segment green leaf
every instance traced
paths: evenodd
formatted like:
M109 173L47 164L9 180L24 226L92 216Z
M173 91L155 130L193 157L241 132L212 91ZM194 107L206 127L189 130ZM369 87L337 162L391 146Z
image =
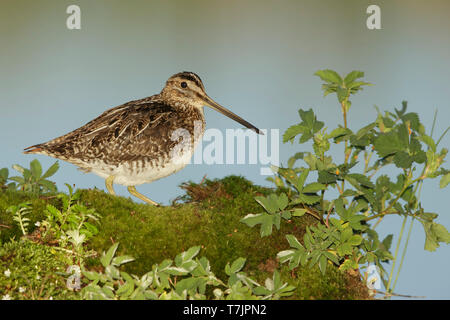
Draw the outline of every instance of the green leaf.
M442 177L440 181L440 188L445 188L450 182L450 173L448 173L443 176Z
M357 245L361 244L362 240L363 240L361 236L359 235L353 235L348 241L349 244L353 246L359 246Z
M302 194L299 195L298 200L299 203L304 203L310 205L314 204L320 201L320 196L316 195L307 195L302 193Z
M385 250L390 250L391 245L392 245L393 236L394 235L390 234L389 235L385 237L385 238L382 242L382 244Z
M278 208L278 203L277 198L270 195L268 197L258 196L255 197L255 199L267 212L272 213L272 214L277 212Z
M240 271L243 267L245 265L246 259L241 257L237 259L232 263L232 264L230 268L230 273L236 273Z
M118 279L120 278L120 274L119 269L112 265L108 265L105 269L105 274L113 279Z
M262 286L260 286L255 288L254 287L253 292L254 294L260 296L265 296L270 294L272 292L270 291L266 288Z
M193 259L199 252L201 248L200 246L195 246L188 249L188 250L182 253L181 254L181 258L183 262L189 261Z
M349 94L349 90L344 88L338 87L336 92L337 92L338 101L341 103L348 98Z
M450 234L444 226L440 224L436 223L432 223L431 228L431 230L439 243L440 242L450 243Z
M292 216L300 217L304 215L305 214L307 210L306 209L298 208L299 209L294 209L293 214L292 212Z
M288 234L290 235L286 235L286 238L289 243L290 246L297 249L304 249L304 247L302 245L294 235Z
M418 131L419 129L420 124L419 117L417 113L412 112L410 113L404 114L401 118L404 123L409 122L410 124L411 129Z
M333 253L326 251L324 251L323 254L324 255L331 261L337 265L339 265L339 260Z
M363 89L360 87L364 85L367 86L371 86L372 84L372 83L361 81L357 81L348 85L348 89L349 88L351 89L351 93L353 94L358 91Z
M100 259L100 261L105 268L109 265L110 265L112 260L119 245L119 243L117 242L110 247L106 253L104 253Z
M56 173L59 168L59 164L57 160L44 174L44 175L40 178L45 179L49 177L52 176Z
M99 295L103 297L103 299L114 299L114 293L111 288L105 285L105 286L101 288L101 292L99 292Z
M340 265L339 270L344 271L351 269L358 269L358 263L350 259L347 259Z
M298 181L298 177L295 171L296 170L294 170L290 168L279 168L278 173L284 178L291 184L295 186L297 185Z
M287 206L289 202L288 198L285 193L281 193L278 197L278 206L280 210L284 210Z
M439 246L439 242L443 242L448 243L450 242L450 235L444 226L433 222L425 221L420 221L424 228L426 237L425 246L425 250L430 251L435 251Z
M318 173L318 182L324 184L331 184L336 182L337 180L337 176L324 170L320 170Z
M350 182L350 183L356 187L358 183L359 184L368 188L374 188L375 186L370 180L368 177L362 174L358 174L354 173L356 174L349 174L345 176L345 179Z
M279 225L281 218L279 215L270 215L266 213L262 213L258 214L249 214L244 217L240 221L246 224L250 227L253 227L258 224L261 224L261 228L260 232L262 237L270 235L272 232L272 228L274 224L279 227Z
M326 188L325 185L324 185L320 183L310 183L303 188L302 192L305 193L315 193Z
M112 260L112 265L117 266L119 266L135 260L133 257L126 255L122 256L116 257Z
M308 128L307 128L302 124L298 124L290 127L284 132L283 137L283 143L285 143L289 141L293 142L294 139L297 135L302 134L309 132Z
M360 129L356 134L356 139L358 140L362 138L369 132L374 128L376 127L376 122L374 122Z
M413 157L410 156L407 152L403 151L400 151L396 153L393 159L395 164L398 168L402 168L406 169L410 167L411 167L413 161Z
M208 276L210 273L210 263L206 257L203 257L198 260L198 264L197 268L193 271L190 273L194 276Z
M46 211L60 221L63 219L62 214L57 208L52 205L48 204L46 207ZM48 217L48 214L47 215Z
M352 132L350 129L341 127L339 127L335 129L330 133L328 134L326 136L327 139L332 139L339 137L351 134Z
M291 168L294 166L295 162L299 159L303 159L303 158L305 154L305 152L297 152L294 156L290 157L288 161L288 167Z
M84 271L82 272L84 276L88 279L92 281L95 281L99 279L100 278L100 274L96 272L90 271Z
M16 164L12 166L12 168L22 174L24 174L24 173L26 169L21 166L17 164Z
M342 257L346 255L348 255L352 253L352 247L350 243L346 242L341 244L337 247L337 250L338 254Z
M37 180L41 177L42 171L42 167L40 163L37 159L33 159L35 160L31 161L30 166L31 172L34 178Z
M312 138L314 137L312 136L314 136L312 132L309 132L304 134L300 137L299 142L301 144L302 144L306 142Z
M353 228L348 227L344 229L341 234L341 242L347 242L347 240L349 240L353 234L352 229Z
M298 180L296 186L295 184L296 189L300 192L303 192L303 187L308 175L310 171L309 169L304 169L301 173Z
M344 82L347 87L351 84L357 79L364 77L364 72L355 70L347 74L344 79Z
M307 128L308 128L310 133L312 134L318 131L323 127L324 123L316 120L316 117L313 110L311 109L305 111L301 109L299 109L299 114L303 122L302 124Z
M389 133L378 135L380 136L376 137L373 144L376 151L381 158L385 157L391 154L395 153L404 149L405 147L402 143L399 137L395 132L391 131Z
M7 168L4 168L0 169L0 184L4 184L7 180L9 175L9 170Z
M436 152L436 146L434 140L429 136L425 134L423 134L423 135L415 137L418 140L423 142L434 152Z
M328 69L323 69L325 70L320 70L315 73L314 75L319 76L322 80L326 82L331 83L339 84L339 85L343 84L343 81L340 75L335 71Z
M427 212L423 212L423 208L420 213L416 214L419 215L417 216L423 219L431 222L438 217L438 214L434 213Z
M134 290L134 283L130 281L126 281L123 285L119 287L119 288L116 292L117 295L122 297L123 298L127 297L127 296L131 295Z
M295 250L290 249L288 250L284 250L277 253L277 258L281 261L279 262L283 263L292 259L296 252Z
M325 274L327 266L328 261L326 256L325 255L321 255L319 259L319 268L323 275L324 274Z
M405 101L402 101L402 108L403 109L399 110L395 108L394 108L398 118L401 118L405 113L407 109L407 101L403 100Z
M286 220L289 220L292 216L291 212L289 211L282 211L281 213L281 217Z

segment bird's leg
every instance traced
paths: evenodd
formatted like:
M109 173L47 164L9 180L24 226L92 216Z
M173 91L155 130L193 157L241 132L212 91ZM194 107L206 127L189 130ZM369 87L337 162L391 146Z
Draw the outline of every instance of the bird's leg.
M142 200L150 204L155 206L159 206L159 204L143 195L138 192L137 191L135 187L136 186L128 186L128 189L129 193Z
M116 194L113 188L113 182L115 177L112 175L108 177L105 181L105 183L106 187L110 194L115 195L116 195Z

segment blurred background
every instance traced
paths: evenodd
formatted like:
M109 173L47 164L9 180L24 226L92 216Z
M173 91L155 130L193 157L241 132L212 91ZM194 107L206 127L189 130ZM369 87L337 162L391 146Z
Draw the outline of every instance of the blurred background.
M30 161L37 157L46 169L56 160L48 157L22 155L22 148L57 137L81 126L111 107L158 93L170 75L185 70L196 72L201 77L210 96L260 128L280 130L280 161L285 164L290 156L305 147L297 144L282 144L281 136L285 129L299 120L297 110L313 108L319 119L332 129L342 122L340 109L334 96L323 98L320 79L312 74L319 69L331 68L343 74L357 69L365 72L365 80L374 83L352 99L353 104L348 119L350 128L355 129L367 124L376 116L375 104L385 111L400 108L402 99L409 101L409 111L418 112L426 128L431 128L434 111L439 110L435 133L440 135L450 123L450 36L450 1L424 0L369 1L357 0L335 1L266 0L226 1L214 0L192 1L46 0L1 0L0 5L0 153L0 168L8 166L11 175L15 175L12 165L16 163L28 167ZM421 225L416 222L400 277L395 292L403 294L425 296L429 299L450 299L450 247L444 245L433 253L424 251L424 233ZM211 179L233 174L242 175L258 184L271 186L260 173L260 165L189 165L177 174L155 182L137 187L139 191L157 201L167 204L183 192L177 185L188 180L199 182L205 174ZM422 205L427 211L439 213L438 222L450 228L448 189L439 189L438 180L424 183ZM104 180L94 175L81 173L71 164L60 162L61 168L52 179L62 191L66 181L80 188L104 188ZM207 128L239 128L238 124L209 109L206 112ZM66 9L71 3L81 7L81 30L68 30L66 26ZM368 30L366 26L367 8L372 3L381 7L381 30ZM390 233L398 234L401 222L398 218L387 216L377 229L381 238ZM129 196L124 186L115 186L120 195ZM448 134L439 146L449 148L450 139Z

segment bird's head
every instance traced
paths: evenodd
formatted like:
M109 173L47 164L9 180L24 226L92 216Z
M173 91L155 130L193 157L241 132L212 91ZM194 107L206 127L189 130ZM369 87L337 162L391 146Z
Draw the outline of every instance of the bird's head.
M188 104L197 108L202 109L205 105L225 115L257 133L262 134L260 130L240 117L219 104L213 100L206 94L204 86L199 76L191 72L181 72L172 76L167 80L166 84L161 93L162 98L170 103L170 104L183 106Z

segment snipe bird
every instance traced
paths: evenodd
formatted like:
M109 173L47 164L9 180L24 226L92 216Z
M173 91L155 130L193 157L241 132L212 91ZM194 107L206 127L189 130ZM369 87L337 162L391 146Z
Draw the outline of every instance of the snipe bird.
M152 205L159 204L138 192L134 186L151 182L170 175L184 168L189 162L195 147L201 139L205 129L205 123L203 107L207 106L225 115L257 133L261 133L259 129L214 101L206 94L204 86L199 76L191 72L181 72L170 77L160 93L143 99L128 102L110 109L78 129L47 142L31 146L24 150L24 154L42 154L66 161L75 165L85 172L91 172L105 179L106 189L114 195L113 183L126 186L131 194ZM184 139L180 132L188 133L188 138Z

